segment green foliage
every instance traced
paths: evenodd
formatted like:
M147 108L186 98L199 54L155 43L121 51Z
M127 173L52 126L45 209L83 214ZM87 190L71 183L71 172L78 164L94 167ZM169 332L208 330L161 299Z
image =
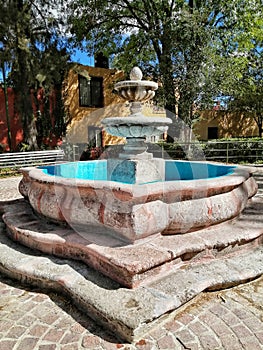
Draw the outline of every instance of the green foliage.
M249 59L245 73L238 79L236 88L233 92L228 105L230 109L245 112L249 112L253 117L258 127L260 138L263 134L263 53L259 46L249 51L248 55Z
M190 128L198 118L198 110L211 107L215 101L224 96L231 97L231 108L242 108L253 113L259 128L259 134L262 135L262 107L258 101L262 101L262 87L258 67L262 67L262 50L257 51L261 57L256 58L256 49L262 48L263 36L262 0L216 0L210 1L126 0L75 0L65 4L65 8L59 8L63 2L52 0L9 0L0 2L0 49L0 60L7 63L11 70L8 80L15 88L19 96L16 106L23 118L25 141L32 148L38 148L41 138L50 132L61 136L65 130L63 106L58 99L56 114L59 118L54 128L50 130L49 100L48 95L54 86L60 88L66 67L68 44L60 29L65 26L64 19L68 13L72 40L71 45L82 46L84 41L87 50L92 54L100 52L109 57L113 66L129 72L133 65L138 65L143 69L145 77L160 81L161 85L156 96L157 102L173 113L169 115L174 122L169 132L174 139L176 135L176 123L175 112ZM38 113L38 120L34 114L30 97L30 88L37 89L42 87L45 91L45 105L44 112Z
M9 83L13 86L16 92L16 103L15 107L22 118L23 123L24 141L30 149L38 149L41 145L41 136L48 132L55 132L59 129L52 131L51 127L49 111L49 94L57 85L61 86L64 76L67 62L69 57L65 49L66 41L61 39L59 29L62 22L62 17L56 17L52 14L58 13L58 5L56 1L52 0L38 0L33 2L28 0L10 0L0 3L0 45L2 49L0 53L0 60L7 63L11 71L8 78ZM43 114L38 107L37 91L41 88L45 90L44 99L45 107ZM38 118L36 121L36 116L32 107L32 89L34 92L34 102L38 111ZM60 115L59 125L63 120ZM37 129L40 124L42 129Z
M4 178L17 176L21 176L21 173L20 173L18 168L0 168L0 178Z
M249 60L246 53L253 48L262 36L262 8L260 0L202 1L187 1L181 0L173 1L147 0L141 1L137 0L131 1L124 0L106 1L77 0L72 3L70 20L73 39L81 43L84 38L88 49L92 53L100 51L112 58L112 64L128 72L133 65L139 65L153 78L158 77L162 84L162 90L158 95L159 101L170 111L175 113L177 104L179 117L190 127L197 116L196 109L206 107L211 107L220 96L229 96L235 91L237 81L243 77L246 71ZM170 131L174 137L176 130Z
M163 150L166 158L178 159L205 160L233 163L242 163L263 164L263 138L234 138L232 139L222 139L204 142L182 143L158 143ZM156 156L161 156L161 149Z

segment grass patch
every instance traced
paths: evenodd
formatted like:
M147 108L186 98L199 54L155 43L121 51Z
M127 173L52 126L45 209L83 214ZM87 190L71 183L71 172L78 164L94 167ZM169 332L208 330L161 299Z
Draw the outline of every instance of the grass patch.
M5 178L17 176L21 176L21 173L20 173L18 168L0 168L0 179L3 178Z

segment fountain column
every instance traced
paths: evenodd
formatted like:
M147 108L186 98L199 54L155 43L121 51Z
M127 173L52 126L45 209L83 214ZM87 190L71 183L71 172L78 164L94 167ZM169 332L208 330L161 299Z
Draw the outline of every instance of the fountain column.
M106 118L102 122L105 126L106 131L112 135L126 138L126 143L123 148L123 153L119 153L119 159L108 159L108 180L124 182L135 184L139 184L157 181L163 181L165 178L165 164L163 159L153 157L151 153L147 152L146 138L149 136L157 136L165 132L168 128L167 124L172 123L171 119L163 117L147 117L142 114L142 103L153 98L158 87L157 83L150 81L142 80L142 72L138 67L134 67L130 74L130 80L118 82L114 87L117 92L122 98L130 103L130 110L131 114L127 117L120 117Z

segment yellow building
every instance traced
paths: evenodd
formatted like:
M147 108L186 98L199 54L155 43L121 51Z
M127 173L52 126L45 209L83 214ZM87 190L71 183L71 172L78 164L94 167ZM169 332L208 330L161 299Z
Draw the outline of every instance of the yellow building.
M246 113L230 112L226 110L208 110L206 111L202 111L200 118L194 127L193 131L197 138L201 140L217 139L222 138L249 137L258 136L258 128L256 123L251 113Z
M108 134L103 130L101 122L104 118L109 117L124 116L129 114L128 104L117 95L113 91L115 83L125 79L124 72L114 69L86 66L79 64L72 64L64 83L64 103L66 108L68 121L67 136L67 142L73 144L91 144L95 146L102 146L124 142L123 138L117 138ZM193 131L198 140L205 140L223 138L257 136L258 132L257 125L251 114L231 113L216 106L217 110L202 111L199 120L194 124ZM165 111L154 108L152 104L146 104L143 111L145 115L152 116L165 116ZM150 141L157 141L153 139Z
M80 144L84 145L91 144L95 146L102 146L120 143L124 143L124 139L111 136L104 131L101 122L104 118L117 116L122 117L129 115L129 104L113 92L115 83L124 79L124 72L114 69L85 66L80 64L73 64L68 73L64 83L63 89L64 103L67 114L67 119L68 123L66 141L73 145ZM153 105L148 103L143 108L143 114L150 116L165 116L163 110L160 111L153 107ZM157 140L153 137L152 141Z
M124 103L113 91L115 82L123 79L124 73L115 69L111 69L86 66L79 64L73 64L69 71L64 83L63 89L64 103L66 109L68 125L67 130L67 141L72 144L84 144L91 143L97 146L102 146L106 143L111 143L110 136L105 133L102 128L101 120L107 117L121 116L126 113Z

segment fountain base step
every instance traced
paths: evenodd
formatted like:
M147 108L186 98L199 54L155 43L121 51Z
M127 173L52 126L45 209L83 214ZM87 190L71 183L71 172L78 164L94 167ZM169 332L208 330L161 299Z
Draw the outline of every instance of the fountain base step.
M124 286L129 288L133 288L150 283L164 276L163 275L194 264L198 264L237 255L262 243L263 239L263 230L261 217L263 210L263 202L261 198L255 197L238 218L197 231L179 235L164 235L158 234L139 240L134 244L128 244L106 233L100 233L98 227L80 227L74 226L74 230L69 227L50 223L36 215L27 201L22 199L12 204L5 206L3 219L8 228L7 233L14 240L39 251L61 257L80 260Z
M226 288L255 278L263 274L262 218L263 198L257 197L252 200L239 218L198 232L175 236L166 236L156 235L150 239L142 241L134 245L121 246L114 238L105 240L103 245L89 242L69 228L47 223L35 216L30 207L23 199L2 206L3 218L7 228L2 224L0 228L0 272L20 281L36 285L41 288L51 288L64 293L82 310L125 340L132 341L139 339L152 328L165 321L185 304L205 291ZM133 289L126 288L113 280L120 272L122 281ZM108 274L111 278L105 276L97 270ZM54 255L43 255L40 251ZM10 240L7 234L14 239ZM85 262L74 260L81 259ZM87 265L93 266L96 270ZM34 249L29 249L25 245Z

